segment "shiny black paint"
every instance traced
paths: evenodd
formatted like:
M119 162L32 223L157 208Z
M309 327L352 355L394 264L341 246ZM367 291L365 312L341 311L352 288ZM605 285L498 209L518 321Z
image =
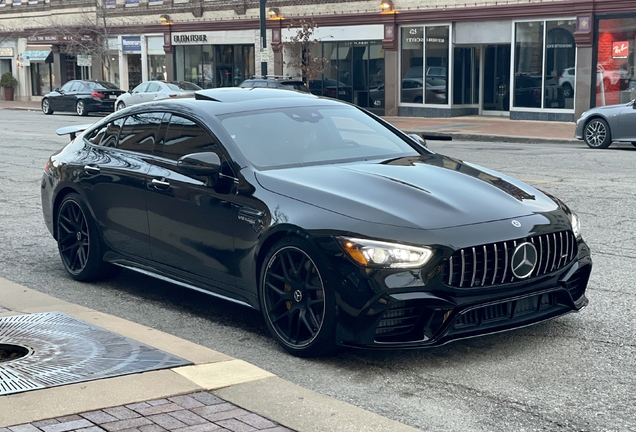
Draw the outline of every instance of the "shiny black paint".
M98 91L105 95L105 98L92 97L93 90L85 90L66 92L55 90L43 96L43 99L49 100L49 106L52 111L75 112L77 103L80 99L84 102L87 112L113 112L115 104L116 98L125 92L123 90L107 89ZM76 81L71 81L71 83Z
M337 281L330 287L336 294L338 343L355 346L406 347L437 345L458 338L519 327L583 308L587 303L584 293L587 277L581 287L569 289L567 283L577 270L591 268L590 251L582 239L578 242L578 256L561 270L521 282L490 287L463 289L446 286L441 278L444 262L459 248L572 229L566 210L539 190L504 175L431 152L412 144L421 155L416 157L259 171L249 165L215 117L226 110L247 109L242 104L200 101L179 101L153 104L117 112L99 123L137 112L158 111L177 113L197 121L223 145L225 175L207 178L180 174L176 162L161 157L161 143L149 156L93 146L80 135L63 150L52 156L41 185L45 221L52 233L56 205L67 190L77 191L86 201L106 243L105 259L149 272L194 287L226 296L259 308L257 282L264 256L273 243L284 236L297 235L315 244ZM350 260L333 238L337 236L371 238L417 245L428 245L436 251L433 259L420 269L366 269ZM453 322L465 309L554 289L560 305L546 313L480 331L458 333L451 328ZM380 343L375 339L375 329L385 311L397 302L407 300L421 304L428 320L421 340ZM249 109L293 103L285 99L250 101ZM99 175L86 173L84 166L94 164L101 169ZM314 99L301 103L334 104L338 103ZM168 183L169 187L153 184L152 179ZM519 228L510 224L513 217L522 224Z

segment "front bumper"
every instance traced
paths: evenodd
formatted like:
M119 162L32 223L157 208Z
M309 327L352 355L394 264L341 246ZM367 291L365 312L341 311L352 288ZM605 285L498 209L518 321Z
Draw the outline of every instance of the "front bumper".
M577 253L571 261L557 270L524 280L493 286L466 288L455 288L445 284L439 266L426 274L414 272L367 271L351 272L352 268L346 265L337 269L342 282L338 289L338 340L341 345L358 347L385 348L412 348L442 345L451 341L520 328L581 310L589 303L585 293L592 267L589 247L580 238L577 243ZM364 304L365 294L375 293Z

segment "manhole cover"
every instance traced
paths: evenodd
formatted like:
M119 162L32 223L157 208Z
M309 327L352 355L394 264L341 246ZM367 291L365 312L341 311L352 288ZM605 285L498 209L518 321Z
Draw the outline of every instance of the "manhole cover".
M0 317L0 351L5 347L11 347L23 356L3 361L0 355L0 395L130 374L191 364L189 361L59 312L42 313L4 317Z

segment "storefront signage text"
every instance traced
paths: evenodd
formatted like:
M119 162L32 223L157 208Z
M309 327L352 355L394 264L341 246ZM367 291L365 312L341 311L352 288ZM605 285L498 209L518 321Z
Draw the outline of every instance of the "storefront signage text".
M13 57L13 48L0 48L0 56L5 57Z
M203 34L189 34L187 35L173 35L173 43L199 43L208 42L207 35Z
M614 41L612 44L612 58L627 58L629 53L629 41Z
M124 52L137 53L141 53L141 40L140 36L122 36L122 51Z
M546 44L546 48L548 49L567 48L573 48L573 44L563 43L561 44Z

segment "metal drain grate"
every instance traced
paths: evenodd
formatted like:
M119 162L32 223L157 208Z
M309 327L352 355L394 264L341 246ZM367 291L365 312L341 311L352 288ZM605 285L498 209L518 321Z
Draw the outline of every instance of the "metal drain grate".
M21 345L32 351L24 357L0 364L0 395L130 374L192 364L189 361L115 333L90 324L60 312L47 312L34 314L0 317L0 343Z

